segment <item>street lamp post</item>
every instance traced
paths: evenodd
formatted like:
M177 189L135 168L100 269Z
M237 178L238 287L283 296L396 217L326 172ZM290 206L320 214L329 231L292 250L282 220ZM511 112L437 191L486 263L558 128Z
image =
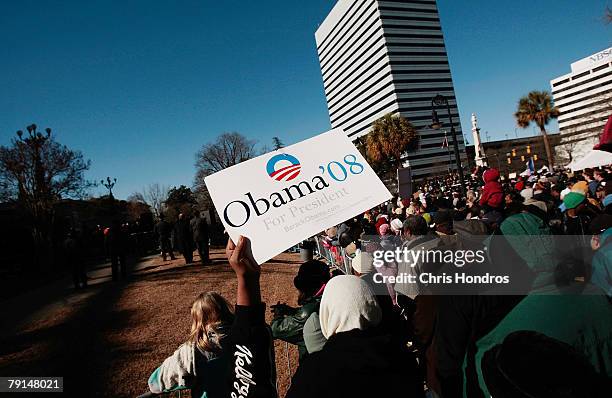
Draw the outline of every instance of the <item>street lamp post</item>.
M112 198L113 198L112 190L117 180L116 178L112 179L112 181L110 177L107 177L106 182L105 180L101 180L101 184L105 187L106 187L109 192L109 197Z
M462 194L465 195L466 191L465 186L465 182L462 169L456 131L454 127L451 111L450 104L447 98L442 95L438 94L431 100L432 110L432 124L429 126L433 129L437 130L441 128L442 124L439 119L436 109L435 110L436 106L446 106L448 114L451 132L453 138L453 142L455 154L455 159L460 179L460 185L462 190Z
M51 138L51 128L45 128L45 134L38 132L36 124L30 124L26 129L29 136L24 136L24 132L19 129L16 133L18 137L18 145L22 145L23 156L31 155L34 169L33 174L32 199L30 204L32 213L34 217L34 224L32 230L34 245L34 256L36 265L39 266L46 260L48 261L52 255L51 244L49 240L51 227L50 223L52 211L50 190L46 181L45 170L41 153L44 147Z
M32 150L34 163L34 181L35 185L34 190L35 195L40 198L46 194L45 183L44 169L41 158L41 150L47 140L49 140L51 136L51 129L46 127L45 132L47 134L38 133L36 124L32 124L27 127L28 137L23 137L24 134L22 130L17 131L18 139Z
M452 160L449 145L448 147L447 133L445 129L444 133L444 137L445 143L446 146L449 159L448 164L448 169L449 173L450 173L452 169L451 164L452 164Z

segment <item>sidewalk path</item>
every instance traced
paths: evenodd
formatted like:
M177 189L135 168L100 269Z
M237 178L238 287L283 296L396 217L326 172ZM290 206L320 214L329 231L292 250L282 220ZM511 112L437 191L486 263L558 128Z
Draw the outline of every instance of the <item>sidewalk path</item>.
M61 279L52 281L46 286L33 290L29 290L24 293L0 302L2 308L2 315L0 319L0 338L9 334L23 325L47 318L52 313L59 308L72 305L87 297L91 296L91 289L100 284L112 281L111 262L106 262L101 264L94 265L87 273L89 287L85 289L74 290L72 279L69 275ZM132 272L136 275L144 270L161 267L170 264L170 260L164 263L158 255L150 255L139 259L132 267Z

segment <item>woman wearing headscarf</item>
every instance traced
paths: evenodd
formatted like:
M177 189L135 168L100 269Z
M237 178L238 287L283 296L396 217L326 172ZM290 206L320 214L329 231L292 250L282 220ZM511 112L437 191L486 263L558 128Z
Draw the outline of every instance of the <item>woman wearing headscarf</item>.
M329 281L323 294L319 314L321 331L327 340L322 350L306 357L297 370L287 394L287 398L304 397L378 397L397 396L418 397L423 396L422 380L420 380L416 368L416 361L407 348L394 342L390 335L382 333L378 328L382 318L382 312L374 294L366 282L356 276L345 275L335 277Z

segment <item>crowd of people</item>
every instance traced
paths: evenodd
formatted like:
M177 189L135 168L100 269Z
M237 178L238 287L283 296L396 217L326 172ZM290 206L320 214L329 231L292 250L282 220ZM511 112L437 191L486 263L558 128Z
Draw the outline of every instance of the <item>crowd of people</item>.
M162 214L158 223L154 226L154 231L158 238L162 257L165 262L169 255L171 260L175 260L174 251L177 251L183 255L186 264L193 263L193 253L196 248L202 265L210 264L209 249L210 236L208 223L205 217L201 215L198 210L194 210L193 216L191 217L183 213L179 213L178 219L174 225L167 221L165 216Z
M259 284L260 266L253 260L248 239L228 243L227 257L237 276L237 304L234 312L224 298L208 292L195 299L191 313L193 322L190 338L149 377L149 388L155 394L187 387L198 397L276 397L273 339L281 339L299 347L299 364L286 397L391 396L420 397L601 397L609 395L612 377L612 172L610 167L578 173L546 172L510 179L501 177L497 169L477 169L462 185L455 174L422 181L412 196L395 198L322 233L316 238L326 253L301 265L293 281L299 307L279 303L271 307L273 321L266 326ZM509 272L521 281L521 289L498 290L487 285L459 291L417 279L416 283L399 282L398 275L444 275L458 272L482 276L483 271ZM395 252L398 248L406 251L483 249L486 254L480 264L460 266L416 256L409 260L375 261L378 252ZM348 258L351 270L337 266Z
M146 227L137 222L122 222L120 218L113 218L108 226L98 224L92 227L83 226L75 227L68 221L65 228L60 228L66 232L58 234L61 238L60 245L60 255L72 277L75 289L86 288L88 285L87 264L109 259L111 263L111 274L114 281L127 278L128 272L127 257L131 254L138 256L146 254L150 245L149 234Z
M210 235L208 221L198 210L194 210L191 216L180 213L176 222L172 223L162 214L157 223L153 227L153 231L143 229L138 223L122 222L119 217L114 217L108 226L98 225L91 231L78 230L72 227L68 227L61 244L62 250L62 257L72 276L75 289L88 287L87 267L86 263L92 256L98 260L103 259L110 259L112 280L126 279L129 274L128 256L132 255L137 257L144 255L155 247L159 248L163 261L176 259L175 252L181 253L187 265L193 263L193 255L196 250L203 266L211 263L209 252Z

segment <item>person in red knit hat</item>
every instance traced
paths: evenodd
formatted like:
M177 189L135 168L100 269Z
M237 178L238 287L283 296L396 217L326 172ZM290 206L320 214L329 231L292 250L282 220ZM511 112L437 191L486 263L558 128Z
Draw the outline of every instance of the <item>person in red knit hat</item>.
M524 181L520 180L515 184L515 189L519 192L523 190L525 188L525 184Z
M485 184L483 188L482 195L479 203L486 211L497 210L501 210L504 196L502 186L499 181L500 177L499 170L492 168L487 170L483 173L483 177Z

